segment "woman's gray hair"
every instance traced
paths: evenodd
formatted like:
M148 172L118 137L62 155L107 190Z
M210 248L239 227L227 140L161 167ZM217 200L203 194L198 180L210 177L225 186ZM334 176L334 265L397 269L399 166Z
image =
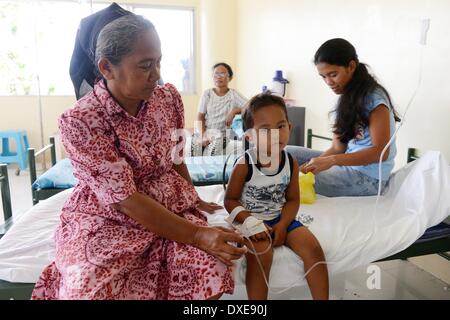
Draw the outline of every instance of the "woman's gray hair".
M95 56L95 64L98 69L98 62L101 58L105 58L114 65L118 65L121 61L123 57L127 55L133 51L136 43L140 34L149 30L155 29L153 24L148 20L141 16L133 14L128 14L109 23L102 29L98 36L96 45Z

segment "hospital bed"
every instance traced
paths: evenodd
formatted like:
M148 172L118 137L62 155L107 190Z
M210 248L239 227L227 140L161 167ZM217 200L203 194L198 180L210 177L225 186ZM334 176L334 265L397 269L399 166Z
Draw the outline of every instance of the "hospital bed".
M380 262L384 261L400 259L405 260L411 257L433 254L437 254L450 261L450 256L448 253L450 250L450 215L446 220L437 225L430 228L413 244L409 247L391 256L379 260ZM332 138L312 133L312 129L307 129L307 147L312 149L312 144L313 138L324 140L332 141ZM408 148L407 153L407 164L419 158L417 149L413 148Z
M427 204L435 206L413 213L387 209L381 200L377 214L372 215L373 228L368 219L369 213L373 207L374 197L353 197L331 198L319 197L314 205L301 205L298 217L318 238L321 243L328 261L335 263L329 265L330 276L373 262L407 258L420 255L450 251L450 228L448 223L442 223L450 213L450 197L439 197L435 190L428 195ZM12 225L10 216L5 216L9 230L0 241L0 299L28 299L34 283L44 267L53 260L54 254L53 233L59 221L59 212L72 190L67 188L56 195L37 204ZM419 186L434 187L443 186L442 192L449 192L450 171L448 164L442 165L442 159L436 154L427 155L399 170L394 176L391 187L405 191L400 182L413 179L414 183L411 187ZM302 274L303 268L302 261L286 247L275 248L273 272L270 281L274 287L282 288L290 284L295 277L282 275ZM223 202L224 191L222 185L196 186L201 197L208 201ZM433 181L417 181L424 178L420 171L434 170L433 179L439 179L438 169L445 173L447 185ZM208 216L208 223L217 226L227 226L224 218L228 215L223 210ZM4 206L10 204L7 194L9 189L6 170L2 170L2 198ZM242 285L245 266L245 260L240 260L236 269L236 283ZM417 158L412 149L409 153L410 159ZM299 285L305 283L299 280Z

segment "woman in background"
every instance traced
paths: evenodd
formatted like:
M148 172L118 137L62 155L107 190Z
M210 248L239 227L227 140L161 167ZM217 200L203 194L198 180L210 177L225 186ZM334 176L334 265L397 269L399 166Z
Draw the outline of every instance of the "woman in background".
M209 89L204 92L200 101L197 119L197 125L194 143L197 147L202 146L202 151L207 148L206 155L218 155L223 154L225 148L228 140L226 136L226 129L230 127L235 116L240 113L247 100L244 96L237 91L228 87L229 83L233 78L233 72L230 66L223 62L213 65L213 74L214 88ZM201 155L198 149L194 151L194 155Z

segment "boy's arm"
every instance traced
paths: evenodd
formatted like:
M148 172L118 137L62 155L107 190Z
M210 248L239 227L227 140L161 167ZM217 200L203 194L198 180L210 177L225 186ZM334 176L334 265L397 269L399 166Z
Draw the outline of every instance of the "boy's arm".
M241 196L242 192L245 182L248 171L247 165L245 161L245 155L238 162L234 168L230 177L226 191L224 201L224 205L226 209L229 213L235 208L242 205L240 201ZM235 221L242 224L247 217L251 216L250 212L246 210L247 211L242 211L236 216Z
M286 191L286 202L282 210L281 215L280 222L287 227L295 218L298 212L300 200L299 181L299 167L297 161L293 160L293 170L291 179L288 187Z

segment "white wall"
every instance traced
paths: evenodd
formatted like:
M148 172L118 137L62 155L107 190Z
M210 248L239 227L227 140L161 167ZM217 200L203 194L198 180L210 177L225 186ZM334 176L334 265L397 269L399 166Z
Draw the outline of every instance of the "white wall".
M407 147L413 146L422 151L433 149L441 150L450 161L450 79L447 74L450 68L450 1L444 0L423 1L419 0L406 1L354 0L343 1L335 0L238 0L237 63L237 87L248 97L260 91L261 85L270 83L275 69L282 69L291 82L288 87L288 96L297 100L297 104L307 107L306 126L323 135L329 135L331 130L326 117L337 97L327 88L318 75L312 61L314 53L323 42L331 38L342 37L350 41L356 48L361 61L369 64L380 81L388 90L398 111L403 112L418 83L420 55L419 35L421 19L427 17L431 19L427 45L423 49L423 74L422 83L398 137L397 144L398 148L397 167L405 163ZM325 147L316 142L315 147Z
M211 66L219 62L226 62L234 69L236 62L236 5L239 0L202 0L200 8L201 38L201 58L199 61L202 70L201 77L202 88L206 89L213 86ZM231 88L235 84L235 80L230 83Z

